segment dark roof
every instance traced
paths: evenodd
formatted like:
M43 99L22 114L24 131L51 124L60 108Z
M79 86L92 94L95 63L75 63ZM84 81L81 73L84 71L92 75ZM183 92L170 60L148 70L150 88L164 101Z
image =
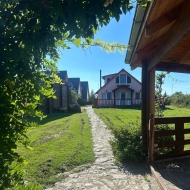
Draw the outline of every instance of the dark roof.
M80 81L80 78L68 78L69 83L71 83L71 85L78 93Z
M129 88L129 85L117 85L117 88L116 88L112 90L113 92L121 88L125 88L130 90L133 91L135 91L133 89Z
M87 100L87 96L88 92L89 88L88 90L89 86L88 88L88 81L81 81L82 95L82 99Z
M61 78L63 82L65 82L67 78L67 71L59 71L57 75Z
M111 74L102 76L102 80L103 78L105 81L105 77L112 77L112 78L118 73L113 73L115 74Z

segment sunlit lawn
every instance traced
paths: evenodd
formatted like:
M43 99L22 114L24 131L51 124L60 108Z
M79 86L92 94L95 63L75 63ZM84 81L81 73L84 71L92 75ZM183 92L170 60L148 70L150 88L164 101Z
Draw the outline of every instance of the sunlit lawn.
M40 183L44 187L51 185L58 180L65 178L64 172L67 172L75 168L75 167L83 165L83 169L91 164L94 160L93 145L89 119L84 111L83 113L70 114L68 113L62 113L50 114L46 119L41 122L42 124L37 128L31 128L28 132L28 136L30 141L30 145L34 150L28 150L20 146L18 152L27 160L28 164L26 167L25 181L26 180L33 183Z

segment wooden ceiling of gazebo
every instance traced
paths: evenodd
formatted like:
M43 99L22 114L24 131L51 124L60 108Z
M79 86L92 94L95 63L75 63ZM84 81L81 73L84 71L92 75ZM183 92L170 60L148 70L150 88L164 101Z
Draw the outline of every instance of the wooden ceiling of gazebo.
M142 60L146 60L148 64L148 70L151 70L154 66L156 70L172 72L190 73L190 0L176 0L178 1L170 0L152 0L152 2L146 9L146 10L142 16L144 17L143 21L136 37L135 43L132 49L132 52L127 62L129 62L133 70L137 67L141 67L142 63ZM130 38L133 37L133 33L137 32L132 29ZM138 22L138 20L135 20L133 25Z

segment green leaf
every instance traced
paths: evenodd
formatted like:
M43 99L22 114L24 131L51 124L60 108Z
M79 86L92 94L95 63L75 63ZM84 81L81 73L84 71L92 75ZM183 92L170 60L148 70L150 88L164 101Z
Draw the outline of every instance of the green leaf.
M80 38L75 38L74 43L78 48L80 45L80 40L81 42Z

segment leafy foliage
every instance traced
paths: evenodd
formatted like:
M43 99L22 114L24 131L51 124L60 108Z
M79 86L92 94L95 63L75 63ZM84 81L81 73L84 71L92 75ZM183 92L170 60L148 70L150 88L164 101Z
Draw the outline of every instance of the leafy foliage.
M116 128L117 129L112 129L112 133L114 134L115 139L111 141L111 144L116 161L117 160L121 162L127 160L140 161L145 160L146 157L142 150L141 130L140 124L140 120L135 120L137 121L130 122L124 127L120 129Z
M162 86L164 83L164 79L166 76L166 74L164 73L160 73L162 74L157 74L156 77L155 93L155 117L163 117L163 113L162 98L163 98L162 91Z
M66 42L71 41L78 47L81 42L80 38L87 42L87 45L91 44L90 39L94 37L94 33L100 28L110 22L110 17L114 18L118 21L122 13L125 13L133 7L128 0L114 1L109 6L104 7L105 0L92 0L80 1L66 0L62 1L38 0L24 1L26 0L0 0L0 50L1 54L0 59L0 68L1 72L0 79L0 140L1 144L0 155L0 189L5 189L22 182L22 173L18 168L17 163L15 168L11 168L13 162L20 163L24 162L14 150L18 146L15 144L19 141L27 146L27 138L26 133L27 129L30 125L26 118L27 115L43 118L43 114L35 108L42 103L42 97L53 97L53 92L51 85L60 81L56 74L57 69L55 65L59 57L57 49L59 45L63 48L69 48ZM48 56L49 60L45 60Z
M188 94L184 94L181 92L176 92L170 96L171 103L170 104L174 106L181 107L190 107L190 95Z
M70 98L70 103L73 104L73 103L77 103L78 99L79 98L77 93L75 89L74 88L70 88L70 96L69 100Z

